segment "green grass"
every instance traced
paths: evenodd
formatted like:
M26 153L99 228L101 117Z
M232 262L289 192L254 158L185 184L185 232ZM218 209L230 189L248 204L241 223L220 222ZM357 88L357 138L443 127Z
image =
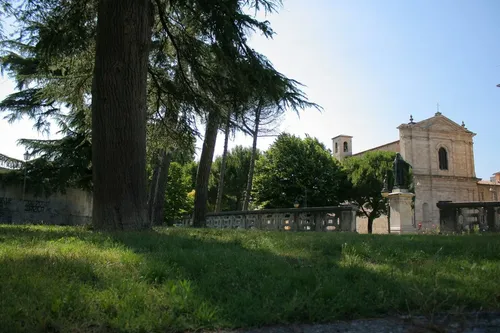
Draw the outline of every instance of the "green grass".
M172 229L159 229L153 232L113 234L92 232L83 228L32 226L0 226L0 332L160 332L257 326L269 324L299 322L323 322L332 320L382 316L388 314L429 313L486 309L500 310L500 235L442 236L429 235L401 236L318 233L289 233L246 231Z

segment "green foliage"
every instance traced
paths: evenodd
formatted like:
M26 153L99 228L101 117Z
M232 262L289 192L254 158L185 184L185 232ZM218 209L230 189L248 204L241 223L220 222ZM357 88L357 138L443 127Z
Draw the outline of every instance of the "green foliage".
M406 236L374 235L360 235L349 233L298 233L160 228L154 232L132 233L95 233L82 228L52 227L0 226L0 257L2 264L0 271L0 330L16 333L27 332L148 332L217 331L221 329L295 323L317 323L341 320L392 315L396 313L425 314L429 315L450 310L458 311L499 310L498 289L500 239L498 235L443 236L423 235Z
M346 179L339 164L331 155L324 145L315 138L308 137L304 139L288 134L281 134L259 160L256 165L253 197L256 204L265 208L277 208L292 207L297 200L303 206L330 206L337 205L347 199L347 194L345 190Z
M381 194L384 184L384 179L388 174L392 183L392 166L396 153L383 151L375 151L373 152L368 152L359 157L352 157L344 159L343 164L344 169L352 186L350 193L350 199L356 203L360 208L359 214L363 215L372 220L378 217L382 214L387 214L387 200Z
M178 220L185 215L192 213L194 202L194 198L188 195L193 189L192 166L191 164L182 165L176 162L172 162L170 165L165 198L165 219L168 224L175 220Z
M186 160L186 156L192 156L197 118L205 119L207 113L214 112L223 115L240 108L265 92L266 98L277 107L295 109L315 105L307 101L298 82L287 78L277 71L267 59L247 45L248 35L254 30L270 38L273 34L268 21L259 21L251 12L259 10L269 13L277 11L281 4L279 0L225 1L210 2L202 1L177 1L153 0L155 14L148 72L148 121L147 136L149 161L155 160L158 151L165 149L175 152L174 160ZM32 157L45 160L32 166L48 168L36 171L31 178L35 180L51 174L54 169L69 169L75 166L73 178L61 177L55 172L48 183L57 183L56 188L46 189L47 192L76 184L88 188L93 187L88 176L91 171L90 100L95 51L97 0L51 1L27 0L11 5L9 1L0 0L1 16L16 20L16 29L10 37L2 36L2 55L0 62L3 71L16 81L18 91L6 97L0 104L0 110L8 113L7 118L12 121L24 117L31 119L37 130L49 131L51 123L55 122L62 127L63 140L40 141L23 140Z
M250 147L235 146L232 150L228 152L226 166L224 182L224 188L221 209L223 211L228 211L241 210L247 183L251 156L252 151ZM221 155L215 159L212 166L209 187L209 207L215 207L217 196L222 158ZM261 153L257 150L257 159L259 159Z
M74 1L63 6L58 1L47 1L41 4L35 0L27 0L15 4L6 11L6 16L16 19L15 31L9 39L4 36L2 43L3 48L0 63L1 69L16 81L18 91L6 97L0 104L0 111L7 112L6 118L11 122L21 118L28 118L34 122L34 127L40 131L49 132L53 122L57 123L63 138L58 140L31 140L23 139L19 141L29 153L31 160L26 166L28 184L35 192L48 194L55 191L64 191L67 187L92 188L91 175L90 105L88 98L92 80L93 54L92 50L95 25L91 19L95 1ZM1 179L6 182L20 183L20 172L15 171Z

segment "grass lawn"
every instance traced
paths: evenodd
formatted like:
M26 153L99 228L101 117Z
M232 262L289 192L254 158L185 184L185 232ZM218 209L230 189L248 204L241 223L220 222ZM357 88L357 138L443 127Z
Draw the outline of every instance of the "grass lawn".
M500 309L500 235L443 236L429 235L402 236L392 235L362 235L343 233L290 233L246 231L173 229L160 229L146 233L99 233L72 227L20 226L0 225L0 332L155 332L244 327L293 322L321 322L343 319L414 313L427 314L450 310L455 311Z

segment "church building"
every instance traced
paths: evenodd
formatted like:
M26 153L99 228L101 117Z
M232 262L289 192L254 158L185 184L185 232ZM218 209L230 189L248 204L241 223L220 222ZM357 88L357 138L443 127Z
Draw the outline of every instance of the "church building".
M369 151L384 151L399 152L406 161L412 166L415 186L415 205L414 218L416 223L421 223L425 226L433 225L439 225L439 210L436 205L440 201L466 202L489 201L499 201L500 193L500 172L495 173L487 182L476 177L474 160L473 139L476 134L466 128L464 122L460 125L438 112L432 117L415 123L410 116L410 122L397 127L400 139L356 154L352 154L352 137L347 135L340 135L333 138L333 155L338 159L360 156Z

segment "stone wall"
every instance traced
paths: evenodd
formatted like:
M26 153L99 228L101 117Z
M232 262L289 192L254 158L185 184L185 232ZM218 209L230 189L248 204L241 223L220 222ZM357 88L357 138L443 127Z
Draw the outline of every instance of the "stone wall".
M478 184L478 201L483 201L487 202L492 201L497 202L495 201L500 201L500 184L498 184L494 182L490 182L480 181Z
M438 202L443 201L463 202L470 201L478 201L477 184L475 180L470 178L450 177L415 175L415 195L415 216L417 223L439 225L439 210L436 206Z
M373 225L372 233L375 234L387 234L388 232L388 219L386 215L382 215L382 216L374 220ZM362 217L358 216L357 219L357 230L355 230L359 233L364 233L364 234L368 233L368 220L366 217Z
M36 197L30 193L25 193L23 202L22 186L12 186L10 187L0 187L0 224L42 224L65 225L82 225L91 223L92 207L92 194L78 189L68 189L65 194L55 194L48 197Z
M372 232L374 234L388 234L388 220L386 214L374 220ZM416 232L421 233L434 233L438 231L439 224L435 224L431 221L426 222L416 222ZM368 219L365 217L357 217L356 231L361 234L367 234L368 232L367 227L368 223Z

